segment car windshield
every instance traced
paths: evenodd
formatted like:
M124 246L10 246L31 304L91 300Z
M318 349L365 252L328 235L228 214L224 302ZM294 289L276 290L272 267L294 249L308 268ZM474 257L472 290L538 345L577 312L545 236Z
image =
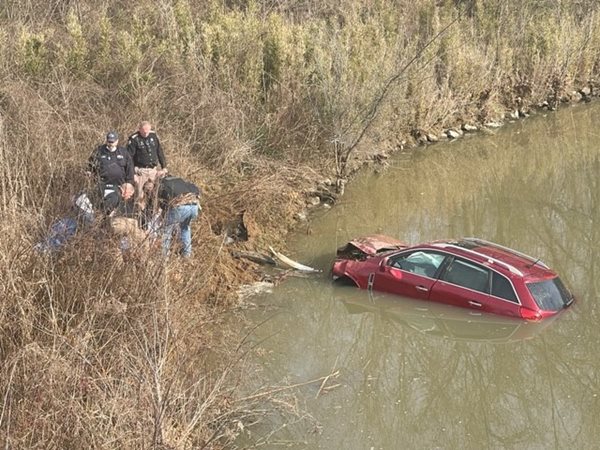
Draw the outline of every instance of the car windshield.
M557 276L556 278L539 282L528 283L527 286L540 309L550 311L558 311L572 302L572 295L564 285L560 279Z

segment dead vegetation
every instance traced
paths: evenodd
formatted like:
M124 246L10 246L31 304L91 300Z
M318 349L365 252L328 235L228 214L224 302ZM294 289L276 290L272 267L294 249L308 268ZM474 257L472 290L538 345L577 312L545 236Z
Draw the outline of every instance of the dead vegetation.
M232 442L245 425L259 420L264 400L287 389L270 388L240 397L237 388L253 374L243 363L247 351L234 331L225 325L224 312L236 304L236 286L261 278L256 264L229 251L265 251L269 245L279 246L319 180L337 175L342 181L371 154L402 149L429 133L438 134L446 127L502 119L507 111L523 111L545 102L549 108L558 107L579 88L586 97L595 96L600 58L598 3L592 0L575 2L498 0L382 2L199 1L195 0L42 2L7 0L0 5L0 294L0 441L7 448L218 448ZM126 136L142 118L153 122L163 142L171 171L196 182L204 191L202 214L193 227L194 260L163 262L156 252L142 253L124 261L114 239L98 228L77 236L58 256L39 256L31 249L53 220L67 213L69 197L89 185L82 172L86 158L110 128ZM334 200L335 192L319 194ZM240 238L229 245L226 236Z

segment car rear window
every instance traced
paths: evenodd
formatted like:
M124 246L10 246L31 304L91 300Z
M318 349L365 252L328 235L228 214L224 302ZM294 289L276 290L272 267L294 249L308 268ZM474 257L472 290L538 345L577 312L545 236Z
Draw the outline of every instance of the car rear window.
M557 276L556 278L539 282L526 283L528 288L541 310L557 311L568 305L572 300L572 295L564 285L560 279Z

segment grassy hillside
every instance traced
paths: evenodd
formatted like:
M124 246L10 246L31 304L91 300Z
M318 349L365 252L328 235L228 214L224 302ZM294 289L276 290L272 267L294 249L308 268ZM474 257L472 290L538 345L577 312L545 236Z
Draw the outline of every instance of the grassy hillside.
M354 156L377 151L395 151L429 133L438 134L448 127L499 120L509 111L525 111L546 101L551 109L573 99L576 88L595 93L600 69L600 6L596 0L384 0L270 1L164 0L38 1L5 0L0 3L0 285L0 440L11 448L185 448L220 447L236 434L235 420L250 414L254 405L235 401L243 357L234 349L241 338L223 328L221 312L235 306L235 285L259 277L252 263L232 258L222 230L243 211L251 239L235 248L264 250L267 244L280 243L317 179L348 176ZM203 213L194 226L194 260L187 265L175 259L164 265L157 252L139 255L135 261L123 261L112 238L99 228L81 236L58 257L37 256L31 248L52 220L66 213L70 197L89 183L82 174L86 159L108 129L117 129L124 139L141 119L152 121L163 142L171 171L194 181L204 189Z

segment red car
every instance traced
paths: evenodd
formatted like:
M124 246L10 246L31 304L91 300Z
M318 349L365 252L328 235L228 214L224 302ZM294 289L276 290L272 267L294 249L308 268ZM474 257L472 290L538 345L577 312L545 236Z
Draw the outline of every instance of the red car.
M528 320L540 320L554 315L573 303L574 297L556 274L539 260L503 246L475 238L465 238L458 240L435 241L416 245L409 245L390 237L379 235L372 235L356 239L338 249L332 269L333 280L351 283L362 289L370 289L430 301L438 302L506 316L516 317Z

